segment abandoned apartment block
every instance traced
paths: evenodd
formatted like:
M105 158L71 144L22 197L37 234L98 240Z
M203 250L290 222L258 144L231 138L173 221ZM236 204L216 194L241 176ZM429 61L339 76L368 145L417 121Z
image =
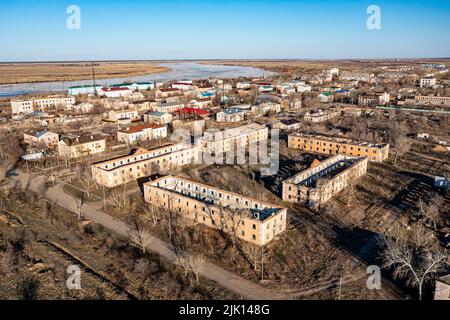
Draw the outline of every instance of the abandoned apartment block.
M177 144L170 144L157 148L149 150L142 148L135 150L131 155L113 159L97 163L91 166L92 174L96 182L101 185L111 188L119 186L135 180L164 170L168 170L173 167L183 166L192 163L196 150L192 145L187 145L182 142Z
M341 154L356 157L367 157L369 161L378 162L382 162L388 158L389 154L389 144L374 144L372 143L355 141L343 138L331 137L320 135L298 133L294 133L288 136L288 147L294 149L300 149L305 152L309 152L327 155L334 155Z
M368 158L358 158L341 155L337 155L322 162L315 161L311 168L301 172L283 182L283 192L282 196L283 200L293 203L298 203L314 209L319 209L324 204L358 178L362 176L367 172Z
M144 184L144 191L145 201L151 205L183 215L194 223L200 223L212 228L218 229L232 236L259 246L264 246L286 230L287 209L270 203L254 199L197 182L174 176L167 176Z

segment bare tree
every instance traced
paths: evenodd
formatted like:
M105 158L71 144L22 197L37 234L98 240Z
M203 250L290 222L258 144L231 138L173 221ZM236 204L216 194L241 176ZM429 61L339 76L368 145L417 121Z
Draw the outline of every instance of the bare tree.
M46 215L50 220L50 222L53 226L55 218L57 210L57 206L55 202L51 202L47 201L44 198L44 208Z
M410 150L411 146L411 142L408 138L404 136L401 136L396 139L395 147L394 148L395 152L394 165L396 165L398 160L399 159L403 158L406 153Z
M153 226L157 225L161 219L161 214L160 209L154 207L142 201L139 205L140 209L142 213L142 217L145 222L151 222Z
M431 280L432 276L441 270L444 266L446 262L447 256L446 252L439 247L439 244L432 233L428 231L421 225L416 225L408 229L408 228L399 224L393 227L387 234L381 237L381 242L384 247L384 267L389 269L393 267L393 278L406 280L408 285L418 288L419 294L419 298L422 299L423 293L423 286L427 281Z
M203 264L205 260L202 255L197 255L191 254L179 248L174 249L174 253L176 262L179 266L183 268L185 277L187 277L190 271L192 272L197 282L199 281L200 271Z
M256 246L250 243L245 243L243 247L243 250L249 259L253 264L254 271L257 271L259 263L258 259L259 260L261 256L261 250Z
M90 198L91 194L92 191L97 190L98 186L90 168L86 167L79 166L77 169L77 172L79 180L86 192L87 198Z
M115 208L119 209L123 209L127 208L130 204L130 201L126 193L125 186L120 186L113 189L112 190L110 194L110 198Z
M145 255L146 249L152 242L153 238L145 229L144 224L139 217L132 215L128 222L128 233L131 244L142 251Z
M442 218L440 214L440 209L443 204L442 201L443 200L439 197L433 197L430 201L426 202L422 199L418 200L417 206L419 211L425 219L428 222L432 224L434 230L437 231L438 225L442 222Z
M82 211L83 207L86 202L86 196L84 192L80 192L78 195L77 204L77 212L78 220L81 221L82 221L83 217L82 215Z

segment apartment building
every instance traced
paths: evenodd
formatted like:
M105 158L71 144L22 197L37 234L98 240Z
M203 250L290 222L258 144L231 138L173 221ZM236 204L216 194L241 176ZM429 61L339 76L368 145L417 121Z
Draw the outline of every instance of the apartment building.
M436 78L432 77L426 77L421 79L420 80L420 87L423 88L427 88L435 86L437 82Z
M76 113L82 113L80 114L87 113L91 113L94 109L94 105L90 103L81 103L77 105L71 105L66 107L67 112L68 111L72 111Z
M390 101L390 94L388 93L366 93L368 94L360 95L358 98L358 105L361 106L368 106L385 105L389 103Z
M175 167L191 164L197 149L191 145L186 145L182 143L176 144L169 144L149 150L142 148L137 149L130 155L109 160L94 164L91 167L94 179L99 184L111 188L118 186L155 173Z
M203 118L199 117L190 117L192 118L187 118L177 119L172 122L172 126L174 130L174 131L179 130L185 130L191 134L191 135L202 134L207 122Z
M183 91L187 91L194 90L195 88L192 81L179 81L171 84L172 89L182 90Z
M171 113L175 112L180 109L182 109L185 105L184 103L180 102L165 102L167 103L162 103L159 105L153 108L153 111L158 112Z
M139 115L137 110L121 110L119 111L110 111L108 114L108 120L112 122L117 122L120 120L129 119L130 121L137 120L139 119Z
M351 157L342 155L338 155L321 162L316 162L308 169L299 173L283 182L283 200L293 203L300 203L305 206L315 209L319 209L334 196L347 187L349 183L353 182L367 172L368 158Z
M337 117L340 115L340 111L334 110L325 111L325 112L320 109L316 112L312 113L307 112L304 117L304 121L306 122L315 123L319 123L324 122Z
M172 123L173 117L170 113L156 112L148 112L143 115L144 121L145 123L149 123L163 125Z
M274 240L286 230L287 209L274 204L258 200L180 177L167 176L144 184L144 193L145 201L153 206L173 211L184 216L195 223L200 223L212 228L220 230L242 240L259 246L263 246Z
M323 92L318 96L318 100L322 103L329 103L334 101L334 95L330 92Z
M29 130L25 132L24 133L24 143L31 146L43 146L47 147L53 145L57 145L59 141L59 135L55 133L46 130L42 131L33 130Z
M182 96L183 94L182 90L174 88L160 88L155 91L155 95L156 99L162 99L170 97L178 96Z
M216 114L216 121L218 122L222 122L231 123L244 121L245 117L245 113L243 110L236 108L231 108L233 109L228 109L223 111Z
M103 95L109 98L118 98L128 96L132 94L134 92L130 89L125 87L110 87L106 88L104 87L100 89L99 94L99 95Z
M77 136L69 136L62 138L58 145L58 152L61 157L69 159L92 155L101 153L106 151L106 139L103 135L87 134Z
M153 140L162 138L166 138L168 134L166 125L148 124L144 124L146 125L141 125L137 126L129 127L124 130L117 131L117 136L118 142L130 144L130 145L135 144L139 142Z
M413 99L407 99L405 100L405 104L410 105L426 105L443 106L450 107L450 97L434 96L424 96L418 95Z
M377 162L381 162L387 159L389 155L389 144L376 144L365 142L354 141L349 139L344 138L302 133L294 133L288 136L288 148L299 149L305 152L309 152L328 155L335 155L340 154L357 157L367 157L370 161Z
M75 97L68 97L52 96L44 99L22 100L11 100L12 115L20 115L32 113L35 111L46 111L50 108L54 108L59 107L68 108L76 103Z
M198 140L198 145L203 151L207 150L212 153L228 152L240 148L245 148L251 144L254 145L268 140L268 128L264 126L254 123L250 124L230 129L222 130L216 129L208 130L201 139Z

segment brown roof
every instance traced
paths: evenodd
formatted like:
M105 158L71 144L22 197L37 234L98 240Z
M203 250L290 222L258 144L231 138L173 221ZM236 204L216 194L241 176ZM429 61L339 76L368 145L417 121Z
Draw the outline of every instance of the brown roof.
M98 134L83 134L85 135L75 136L70 136L62 138L62 139L66 144L70 146L82 144L90 142L100 141L106 139L105 136Z
M119 131L119 132L128 134L135 133L142 131L146 129L156 129L165 127L164 125L148 124L144 124L146 125L141 125L130 127L127 128L127 129Z

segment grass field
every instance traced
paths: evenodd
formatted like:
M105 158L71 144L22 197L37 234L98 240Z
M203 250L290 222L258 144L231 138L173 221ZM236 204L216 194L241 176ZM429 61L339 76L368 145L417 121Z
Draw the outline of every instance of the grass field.
M409 60L386 59L378 60L360 60L356 59L354 60L218 60L202 61L202 63L207 64L253 67L275 72L289 72L306 71L317 72L325 69L339 67L339 69L349 71L357 69L380 67L391 67L414 64L420 65L422 63L441 63L448 64L450 59L441 59Z
M0 64L0 84L34 83L39 82L68 81L87 80L92 78L92 68L90 62L84 62L68 63L30 63L8 64ZM155 73L160 73L169 71L169 69L164 67L160 67L148 62L96 62L95 67L96 79L119 78L124 78L145 75Z

